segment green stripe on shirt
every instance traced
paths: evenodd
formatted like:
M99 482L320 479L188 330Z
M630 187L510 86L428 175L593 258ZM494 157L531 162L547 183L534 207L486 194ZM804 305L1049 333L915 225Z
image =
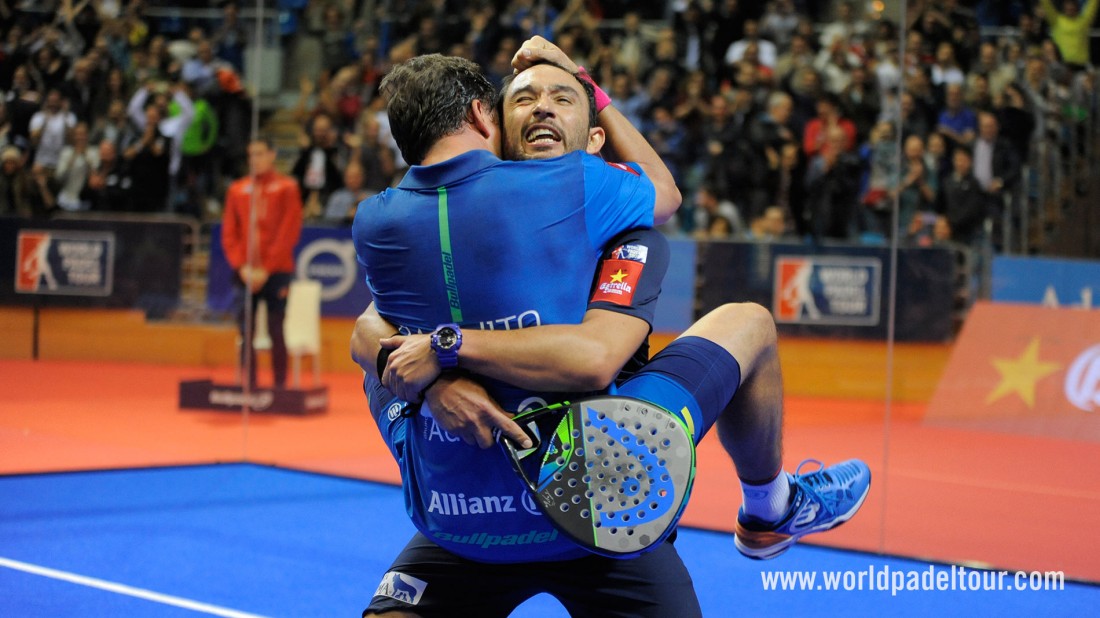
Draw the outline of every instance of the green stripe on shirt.
M437 188L438 198L438 205L440 244L444 278L452 321L456 323L462 323L462 314L451 246L448 211L447 189L442 186Z

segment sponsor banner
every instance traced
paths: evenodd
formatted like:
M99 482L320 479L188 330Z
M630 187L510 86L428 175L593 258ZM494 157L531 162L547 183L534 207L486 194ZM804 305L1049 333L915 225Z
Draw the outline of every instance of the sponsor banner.
M350 228L304 227L295 251L296 261L296 278L309 278L322 283L322 314L326 316L358 316L370 302L371 296L365 281L365 272L357 260ZM226 260L221 244L221 224L216 224L211 231L210 261L208 279L207 304L212 310L229 311L234 308L235 292L233 284L233 274Z
M722 241L699 243L695 319L728 302L754 302L772 309L781 334L869 339L885 339L887 335L886 313L892 264L889 247ZM956 253L947 247L899 248L897 256L897 291L895 335L899 341L946 341L952 337L955 296L959 284Z
M978 429L1051 436L1069 439L1100 441L1100 311L991 303L982 302L972 309L927 411L926 422Z
M110 232L87 232L68 230L21 229L18 233L16 258L15 291L22 294L42 294L88 296L109 296L112 290L113 267L115 252L115 235Z
M143 309L151 318L164 317L178 306L182 284L184 241L192 229L185 223L170 221L136 221L101 219L69 219L35 220L0 217L0 304L51 307L94 307Z
M778 322L812 324L832 324L874 326L879 323L882 280L882 264L878 258L869 258L834 256L782 256L776 258L773 300L773 314Z
M1100 261L1090 261L1025 257L995 256L992 265L992 301L1037 304L1052 307L1074 307L1095 308L1100 301L1095 295L1100 292Z

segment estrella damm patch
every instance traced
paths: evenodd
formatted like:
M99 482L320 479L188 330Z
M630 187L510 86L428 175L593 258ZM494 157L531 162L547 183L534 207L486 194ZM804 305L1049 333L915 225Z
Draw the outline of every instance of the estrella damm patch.
M632 304L635 290L644 269L644 263L632 260L610 259L604 261L598 279L596 288L591 298L591 302L600 301L608 302L623 306L628 306Z

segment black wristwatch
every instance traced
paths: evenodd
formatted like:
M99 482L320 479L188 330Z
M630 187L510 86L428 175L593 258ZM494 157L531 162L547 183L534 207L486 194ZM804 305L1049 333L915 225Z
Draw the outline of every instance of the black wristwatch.
M451 323L438 326L431 336L431 346L435 353L441 369L445 370L456 368L458 364L458 356L462 341L461 328L456 324Z

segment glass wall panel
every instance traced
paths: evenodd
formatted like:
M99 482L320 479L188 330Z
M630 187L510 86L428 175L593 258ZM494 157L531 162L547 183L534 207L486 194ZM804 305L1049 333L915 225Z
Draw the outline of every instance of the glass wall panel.
M499 85L519 44L535 33L552 39L608 91L616 109L641 131L674 176L684 204L662 229L671 256L649 338L653 355L686 331L734 315L723 330L751 339L731 411L782 408L782 469L802 473L855 458L867 463L874 481L860 512L840 528L806 539L811 544L969 567L1063 573L1066 578L1100 582L1097 536L1087 534L1100 488L1083 470L1100 455L1097 421L1100 325L1094 303L1100 267L1094 164L1100 111L1089 53L1097 44L1047 23L1028 3L962 2L583 3L579 2L414 3L410 2L98 3L100 11L19 7L1 28L10 46L0 62L2 190L0 202L0 472L6 474L245 461L399 485L399 471L369 412L361 370L348 351L356 319L372 300L350 231L360 201L399 183L409 168L391 132L378 83L396 62L433 51L471 58ZM717 435L701 442L694 490L683 525L730 532L742 500L738 473ZM462 441L422 414L411 422L430 442L461 449ZM747 328L749 303L765 308L775 327ZM516 263L537 277L544 265Z

